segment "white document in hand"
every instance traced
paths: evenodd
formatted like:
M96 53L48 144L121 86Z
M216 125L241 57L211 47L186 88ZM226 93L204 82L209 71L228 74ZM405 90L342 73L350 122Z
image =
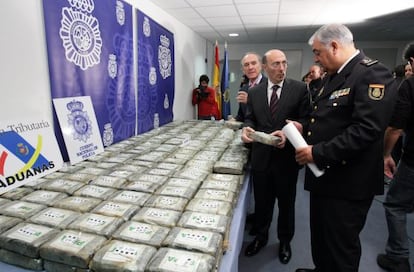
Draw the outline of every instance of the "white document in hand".
M293 123L291 122L290 122L282 128L282 130L286 136L287 138L295 148L307 147L308 145ZM306 164L311 170L316 177L319 177L324 174L324 170L321 170L313 163Z

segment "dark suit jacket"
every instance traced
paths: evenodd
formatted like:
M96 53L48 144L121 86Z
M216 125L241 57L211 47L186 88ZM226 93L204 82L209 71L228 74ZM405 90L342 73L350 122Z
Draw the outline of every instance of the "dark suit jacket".
M315 99L314 106L311 116L306 139L308 143L313 145L313 159L320 169L325 169L325 174L317 178L308 170L306 174L305 189L317 194L348 199L366 199L383 193L383 143L384 131L389 121L393 105L396 90L391 73L385 66L375 61L370 60L360 53L345 66L343 70L332 78L328 76L325 81L323 89Z
M237 121L244 122L246 113L247 104L243 103L239 103L239 107L237 115L235 118ZM241 86L240 91L246 91L248 94L249 92L249 83L246 83ZM267 82L267 77L263 76L262 77L259 83L260 84L264 82Z
M309 94L305 83L290 79L285 79L277 107L276 114L276 120L272 120L267 96L268 82L267 80L256 86L251 88L249 92L245 121L243 126L249 126L257 131L261 131L267 133L282 129L286 123L286 119L295 120L303 122L308 115L310 106ZM270 156L276 156L280 166L290 167L298 167L294 157L294 148L288 142L283 150L257 142L253 142L251 158L251 166L253 170L263 171L269 167Z

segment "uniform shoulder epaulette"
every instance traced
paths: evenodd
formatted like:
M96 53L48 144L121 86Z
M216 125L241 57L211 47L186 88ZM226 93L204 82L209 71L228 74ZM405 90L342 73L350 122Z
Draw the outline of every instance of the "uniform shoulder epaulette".
M368 67L376 63L378 63L378 60L374 60L366 57L367 58L364 58L361 62L361 64L366 66Z

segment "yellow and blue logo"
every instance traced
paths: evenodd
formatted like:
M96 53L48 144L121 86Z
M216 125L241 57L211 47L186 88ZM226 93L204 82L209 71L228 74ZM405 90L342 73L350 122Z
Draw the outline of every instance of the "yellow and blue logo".
M22 181L29 177L32 177L44 172L54 167L53 161L50 161L41 154L43 143L43 139L41 135L38 135L36 147L34 147L15 131L8 131L0 134L0 145L5 149L1 151L0 158L0 187L6 187L9 185L13 184L17 181ZM24 164L20 169L12 169L6 170L8 158L12 155Z

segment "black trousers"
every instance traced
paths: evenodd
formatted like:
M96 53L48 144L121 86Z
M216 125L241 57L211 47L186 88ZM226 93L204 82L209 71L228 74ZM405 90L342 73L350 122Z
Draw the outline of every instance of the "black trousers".
M279 164L271 163L269 168L265 171L258 171L252 170L253 185L255 204L255 219L254 226L257 231L257 239L264 240L268 240L268 233L272 220L274 207L276 199L278 204L278 212L277 233L279 241L286 242L290 242L293 238L295 226L295 208L296 186L298 175L298 169L297 165L289 166Z
M359 235L364 226L369 209L372 203L373 198L362 200L347 200L317 195L311 192L310 197L310 218L311 238L312 256L317 272L358 272L358 270L361 254L361 247Z

